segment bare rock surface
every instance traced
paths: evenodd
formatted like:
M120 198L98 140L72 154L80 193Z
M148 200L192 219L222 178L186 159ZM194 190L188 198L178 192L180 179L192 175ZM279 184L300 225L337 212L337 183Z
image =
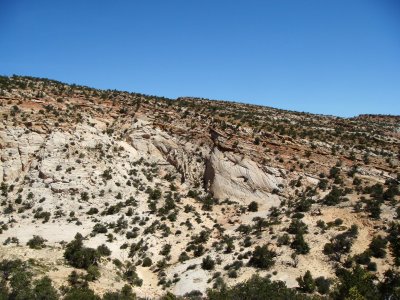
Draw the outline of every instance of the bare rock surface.
M227 198L248 205L251 201L255 201L261 204L265 204L270 207L279 205L278 201L274 201L270 193L274 190L279 190L279 185L283 182L281 178L264 172L261 167L255 162L245 157L240 156L230 152L222 152L215 148L211 155L210 159L213 176L210 183L213 194L217 197L223 199Z

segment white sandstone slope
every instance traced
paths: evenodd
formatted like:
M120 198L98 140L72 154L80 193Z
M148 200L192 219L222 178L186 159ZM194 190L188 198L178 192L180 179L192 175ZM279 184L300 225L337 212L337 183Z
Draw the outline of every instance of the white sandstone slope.
M118 222L124 210L116 214L92 217L85 214L94 206L99 212L106 211L110 206L133 197L138 203L134 213L139 217L150 219L147 223L158 222L158 216L149 214L146 201L145 186L158 187L163 194L168 191L172 182L177 187L180 194L184 196L196 185L200 192L205 181L211 187L210 192L220 200L228 199L246 205L252 201L257 201L263 209L279 205L279 197L270 193L284 181L263 171L259 165L251 160L229 152L222 152L215 147L212 151L208 146L192 143L156 128L149 121L139 120L131 125L128 136L123 140L107 135L100 127L80 124L68 130L57 129L47 134L27 133L21 128L10 127L0 132L2 181L10 185L25 187L20 194L23 202L33 209L51 213L50 222L43 223L35 218L28 208L13 216L15 223L9 225L9 229L0 236L0 242L5 242L8 238L17 237L23 246L33 235L39 235L47 240L48 244L58 248L60 242L69 242L79 232L87 237L86 245L96 247L104 243L112 250L112 257L122 260L129 259L129 248L121 251L120 246L131 241L124 236L115 236L114 242L108 242L103 235L91 236L92 230L98 221L107 224ZM139 235L151 248L147 255L154 261L162 259L159 253L161 247L167 243L175 244L173 264L167 271L170 277L179 270L185 274L174 290L178 294L183 294L193 289L204 292L207 287L206 272L202 270L184 270L187 266L201 262L201 258L190 259L183 265L176 265L179 254L184 250L190 239L186 237L176 244L173 235L161 242L161 236L148 234L143 234L143 229L139 229ZM144 283L139 294L157 294L151 278L155 274L149 273L149 279L144 278ZM210 161L214 177L206 179L206 161ZM193 216L179 211L180 220L193 220ZM200 213L201 209L192 198L183 203L195 206ZM166 174L171 174L176 178L171 182L162 179ZM203 228L198 224L194 224L193 234L199 233ZM17 188L8 195L12 199L16 197ZM104 173L109 171L111 179L105 179ZM212 223L206 219L207 228L212 228ZM4 222L8 221L8 215L0 218ZM142 161L142 167L135 167L138 161ZM141 273L147 276L147 271L142 269ZM151 168L156 168L155 173L151 173ZM121 200L118 195L123 195Z
M206 179L206 184L210 186L210 189L215 197L222 199L230 199L246 205L253 201L265 206L266 208L279 205L279 198L270 194L275 190L279 190L279 185L283 184L283 179L279 177L265 172L262 167L255 162L246 157L238 155L232 152L221 152L216 146L212 151L207 168L208 177Z
M26 131L25 129L16 127L17 128L0 128L0 182L13 182L20 178L30 167L32 155L39 150L44 141L44 137L41 135L31 131Z

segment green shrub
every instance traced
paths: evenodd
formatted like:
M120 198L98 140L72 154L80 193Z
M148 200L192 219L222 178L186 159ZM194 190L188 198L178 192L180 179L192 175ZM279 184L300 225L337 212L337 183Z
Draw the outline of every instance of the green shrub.
M296 203L296 207L295 208L297 212L308 212L310 209L312 205L313 201L311 199L307 199L303 198L304 199L301 199Z
M248 206L248 211L253 212L257 212L258 210L258 203L254 201L252 201Z
M203 258L202 263L201 265L202 269L207 270L213 270L215 265L215 261L208 255L207 257Z
M94 291L88 288L71 288L66 294L64 298L64 300L100 300L101 298L94 293Z
M375 272L376 270L377 272L377 264L374 262L369 262L367 266L367 270Z
M310 249L309 246L305 240L303 234L296 234L294 239L291 244L290 247L295 250L297 254L305 254L309 253Z
M375 277L370 273L357 265L354 269L350 270L343 269L339 269L336 273L339 279L339 282L333 296L334 299L375 299L380 299L379 294L377 287L374 283ZM354 295L359 295L355 298Z
M342 201L342 197L343 191L335 186L333 186L332 190L327 194L323 200L324 205L333 206L338 204Z
M128 265L124 273L123 274L124 279L128 281L131 284L137 286L142 286L143 280L139 278L138 273L137 275L135 266L131 265Z
M322 294L324 295L329 293L331 282L329 279L326 279L322 276L315 279L315 284L317 288L318 293Z
M108 292L104 294L102 300L135 300L137 299L135 294L133 292L132 287L126 284L121 290L121 291L112 292ZM172 300L175 298L171 298L170 300ZM169 300L169 299L165 299L165 300Z
M277 242L279 246L284 245L289 245L290 241L290 236L286 233L284 233L284 234L278 237Z
M98 223L94 225L92 232L95 233L107 233L108 230L106 226L100 223Z
M86 214L90 215L97 214L99 211L97 208L93 207L92 206Z
M93 265L91 265L87 268L87 272L86 279L88 281L93 281L97 280L100 276L100 272L98 267Z
M81 268L86 269L92 265L96 265L100 257L99 253L95 249L91 248L87 248L83 246L83 236L78 233L75 237L75 239L69 243L68 243L64 252L64 256L70 265L77 268Z
M111 254L111 250L104 244L97 246L97 250L99 254L99 255L104 256L110 256Z
M356 237L358 233L358 229L356 225L352 225L350 229L347 231L343 233L341 233L332 238L330 242L324 245L323 253L329 256L339 262L342 255L350 252L353 241L355 237Z
M268 248L268 244L263 246L256 246L255 250L253 251L252 256L249 261L249 265L257 268L264 269L268 269L274 265L274 259L276 255L276 253Z
M313 278L309 270L307 270L304 276L301 276L297 278L296 279L299 285L300 290L306 293L310 293L314 292L316 286Z
M298 294L295 290L287 288L284 282L278 281L273 282L268 278L262 278L258 276L253 276L252 278L231 287L226 287L223 283L221 288L217 290L207 290L207 296L209 300L245 299L252 300L259 300L263 299L274 300L288 299L293 300L305 300L312 299L307 296Z
M183 251L180 255L178 259L180 261L178 262L183 262L189 259L190 259L190 258L187 253L186 251Z
M305 223L298 219L293 219L290 224L288 228L287 232L291 234L302 234L307 233L308 227Z
M149 257L145 257L143 260L142 266L145 267L150 267L152 265L152 261Z
M56 289L53 287L51 279L46 276L34 282L33 293L33 299L54 300L59 299L59 296Z
M33 238L28 241L27 244L31 249L41 249L45 247L45 244L46 240L39 236L35 235L34 234Z

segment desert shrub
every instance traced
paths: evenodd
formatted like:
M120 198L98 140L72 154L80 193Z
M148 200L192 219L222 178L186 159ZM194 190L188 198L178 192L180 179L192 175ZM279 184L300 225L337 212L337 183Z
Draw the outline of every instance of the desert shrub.
M294 239L291 244L290 247L295 250L297 254L305 254L309 253L310 249L309 246L305 240L303 234L296 234Z
M99 211L97 208L93 207L91 207L86 214L90 215L97 214Z
M87 269L90 265L96 265L99 259L100 255L96 250L92 248L88 248L83 246L83 236L78 233L75 237L75 239L69 243L68 243L64 252L64 257L72 267Z
M339 226L343 224L343 220L339 218L336 218L333 223L335 227L336 226Z
M129 231L127 232L126 233L126 238L129 239L136 238L138 236L137 232Z
M256 275L246 281L240 283L231 287L227 287L224 285L221 286L224 287L217 290L208 290L207 295L208 299L213 300L240 299L259 300L263 299L276 300L286 299L297 300L305 300L312 299L304 295L299 295L295 290L287 288L284 282L280 281L272 281L268 278L262 278Z
M324 245L324 249L323 250L324 254L329 256L337 261L340 261L341 256L344 254L349 253L354 239L357 236L358 230L357 226L353 225L349 230L343 233L341 233L332 238L330 242Z
M328 184L328 180L324 179L321 179L318 184L318 188L324 191L326 190Z
M388 179L384 184L388 186L387 190L383 193L383 199L388 201L393 200L396 195L400 195L400 191L398 185L398 181L397 181L393 179Z
M89 194L87 192L83 192L79 195L81 195L81 200L86 202L87 201L89 200Z
M367 265L367 270L370 271L374 272L377 271L377 264L374 262L369 262Z
M390 244L390 247L391 253L394 258L394 262L396 266L400 266L400 234L399 236L400 228L400 223L391 223L389 228L388 230L389 234L388 234L387 238Z
M121 202L118 203L114 205L111 205L100 214L102 215L113 215L119 213L122 207L123 207L123 203Z
M27 244L31 249L40 249L45 247L45 244L46 240L39 236L35 235L34 234L33 238L28 241Z
M384 274L384 277L380 282L378 286L382 299L400 299L400 289L399 291L400 283L400 272L392 269L388 269Z
M380 299L379 294L377 287L374 283L375 277L370 273L357 265L354 269L350 270L343 269L339 269L336 273L339 279L339 282L337 287L333 294L333 299Z
M120 291L110 292L106 292L103 296L102 300L135 300L137 299L135 294L133 292L132 287L126 284ZM174 298L170 298L172 299L164 299L167 300L174 300Z
M231 268L228 272L228 277L231 278L237 278L238 276L238 274L236 270L232 269Z
M372 256L378 258L384 258L386 255L386 251L385 249L387 244L387 240L378 235L379 236L374 237L369 245L369 249L371 253Z
M289 245L290 241L290 236L286 233L278 237L277 242L279 246L284 245Z
M232 237L226 236L224 238L225 245L226 243L225 253L232 253L235 248L234 243L234 239Z
M382 202L379 200L374 199L370 199L366 201L365 211L369 212L371 218L375 219L379 219L380 218L381 210L381 206Z
M318 220L316 224L317 226L318 227L322 229L323 230L327 229L327 227L326 223L322 220Z
M202 263L201 265L202 269L207 270L213 270L215 265L215 261L208 255L207 257L203 258Z
M293 234L302 234L307 233L308 227L305 223L298 219L292 219L292 220L287 230L288 233Z
M33 298L31 299L39 299L52 300L59 299L59 296L57 290L53 287L51 279L46 276L34 282L33 291Z
M130 265L127 266L125 271L123 274L124 279L128 281L131 284L137 286L141 286L143 282L143 280L139 278L138 273L137 275L136 270L135 266L134 266L130 264Z
M4 208L3 213L6 214L10 214L14 212L14 208L13 208L12 204L9 204Z
M300 212L294 212L291 217L293 218L300 219L304 218L304 214Z
M73 288L69 290L66 294L64 298L64 300L78 300L76 299L83 300L100 300L101 298L94 293L94 291L86 287L87 288Z
M108 170L104 170L104 171L101 176L103 176L101 177L105 180L109 180L113 178L112 177L111 173L112 173L111 169L106 169Z
M224 270L236 270L236 271L240 269L242 266L243 268L243 262L241 261L234 261L233 263L229 264L224 267Z
M252 241L250 237L251 236L246 236L243 241L243 246L246 247L250 247L252 245Z
M296 204L295 208L297 212L308 212L310 209L312 205L313 201L310 199L301 198Z
M274 265L274 259L276 255L275 251L270 250L267 245L263 245L265 246L256 246L255 250L253 252L251 257L249 261L249 265L254 267L257 268L264 269L268 269Z
M172 247L170 244L165 244L162 248L160 252L160 255L166 256L169 255Z
M300 290L306 293L310 293L314 292L315 288L316 287L315 282L309 270L307 270L304 276L301 276L297 278L296 279L299 285Z
M253 220L254 224L253 226L255 230L259 233L261 233L264 228L268 227L269 223L268 222L265 218L259 217L254 217Z
M148 192L149 196L149 199L154 200L158 200L160 199L162 194L161 190L157 188L157 189L152 190L151 188Z
M328 294L330 289L331 284L331 280L325 278L321 276L315 279L315 283L318 293L322 294L323 295Z
M371 262L370 255L371 253L369 251L365 251L361 253L354 256L354 258L355 262L361 265L366 265Z
M340 170L338 167L335 166L331 168L329 172L329 178L335 178L339 176Z
M123 264L122 263L119 259L113 259L112 261L115 266L120 269L121 267L122 269Z
M100 276L100 272L98 267L93 265L90 265L87 269L87 273L85 278L86 278L87 281L93 281L97 280Z
M87 288L88 286L88 282L86 277L83 273L79 273L74 270L68 275L68 276L67 280L71 287L76 288Z
M190 258L187 253L188 252L184 251L179 255L178 261L179 259L179 262L183 262L189 259L190 259Z
M203 255L205 251L205 247L201 244L200 245L196 245L194 251L193 250L193 254L195 257L199 257Z
M247 234L246 235L250 233L251 231L251 227L249 225L241 224L241 226L240 224L236 230L237 231L243 234Z
M248 206L248 211L253 212L257 212L258 210L258 203L254 201L252 201Z
M46 212L41 210L39 210L34 214L34 218L39 219L43 219L43 223L45 223L49 221L51 215L50 212Z
M110 256L111 254L111 250L104 244L102 244L97 247L97 252L98 250L99 255L104 256Z
M342 197L343 191L335 186L333 186L331 191L327 194L323 200L324 205L333 206L338 204L342 201Z
M203 205L202 206L202 210L208 211L212 211L213 205L217 203L217 200L211 197L211 196L207 196L202 199L201 200Z
M98 223L96 224L95 224L92 231L94 234L99 233L107 233L107 228L104 224Z
M149 257L145 257L143 260L142 266L145 267L150 267L152 265L152 261Z

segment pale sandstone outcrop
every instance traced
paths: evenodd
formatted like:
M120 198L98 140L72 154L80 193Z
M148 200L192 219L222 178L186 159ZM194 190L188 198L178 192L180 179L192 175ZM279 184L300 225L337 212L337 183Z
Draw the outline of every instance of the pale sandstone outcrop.
M19 127L0 131L0 150L1 148L0 157L1 157L0 161L1 181L9 182L13 182L29 169L29 165L31 161L31 156L40 148L46 138L34 132L29 131L26 133L24 129Z
M272 172L265 172L262 167L255 162L245 157L242 157L232 152L221 152L218 148L214 148L207 166L205 182L213 193L215 197L223 199L227 198L231 200L238 201L242 203L247 204L253 201L269 206L275 206L280 204L275 197L271 197L271 192L276 189L279 190L279 185L283 183L283 179L277 175L269 174Z

